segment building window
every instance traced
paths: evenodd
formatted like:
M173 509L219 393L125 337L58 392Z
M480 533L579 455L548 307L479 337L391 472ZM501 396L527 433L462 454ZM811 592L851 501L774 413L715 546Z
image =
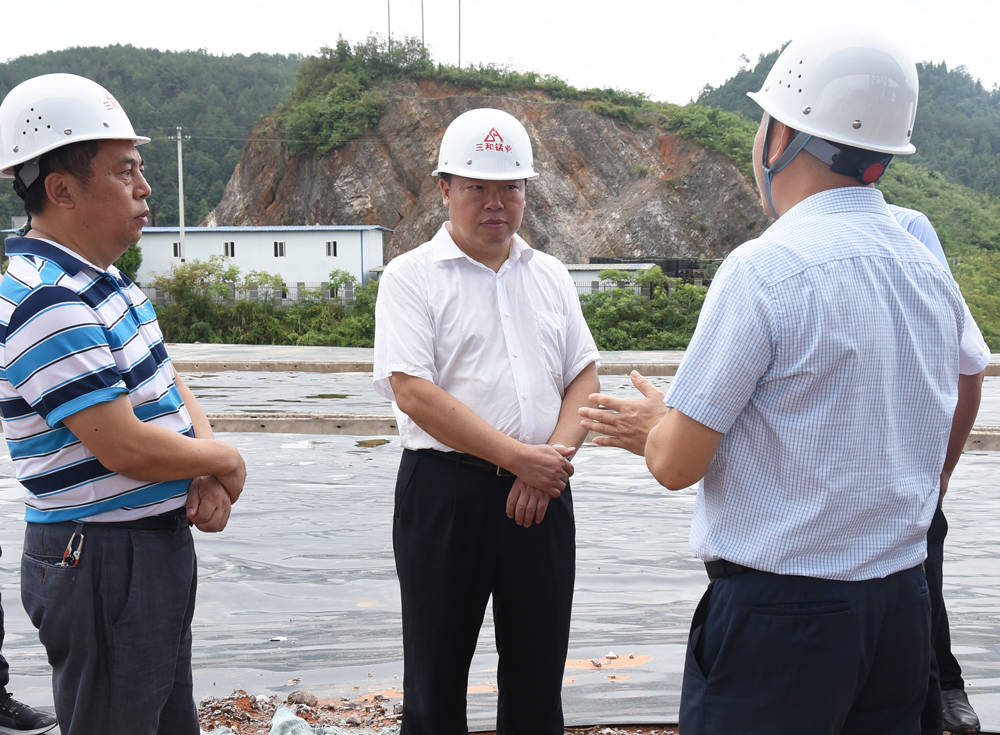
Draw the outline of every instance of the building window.
M285 241L274 241L274 257L285 257Z
M180 242L172 242L173 257L180 257Z
M329 257L337 257L337 241L326 241L326 255Z
M235 242L224 242L224 257L235 257Z

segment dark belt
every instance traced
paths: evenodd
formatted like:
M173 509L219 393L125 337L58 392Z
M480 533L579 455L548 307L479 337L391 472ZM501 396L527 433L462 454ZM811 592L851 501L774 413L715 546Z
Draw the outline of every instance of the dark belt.
M515 476L511 472L499 466L473 455L459 452L446 452L428 448L416 450L417 452L443 459L454 463L463 465L492 473L500 477L506 477Z
M182 507L159 515L123 521L104 522L96 521L88 523L84 518L81 522L94 526L132 530L154 531L159 530L175 530L179 527L191 525L186 516L186 508Z
M730 577L758 570L739 564L720 559L721 560L707 561L703 563L709 578L714 580L723 577Z

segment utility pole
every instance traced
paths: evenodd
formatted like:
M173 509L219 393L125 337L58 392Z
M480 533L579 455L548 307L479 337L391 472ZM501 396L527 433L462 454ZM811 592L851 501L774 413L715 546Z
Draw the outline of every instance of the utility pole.
M458 68L461 68L461 4L461 0L458 0Z
M185 241L185 225L183 179L183 165L182 140L186 137L182 135L182 126L176 126L176 135L173 139L177 141L178 181L178 200L179 222L179 254L181 263L186 262ZM191 136L186 136L189 140Z
M422 47L426 50L424 27L424 4L423 0L421 0L420 6L421 8L421 39Z
M391 51L391 0L387 0L387 29L388 47Z

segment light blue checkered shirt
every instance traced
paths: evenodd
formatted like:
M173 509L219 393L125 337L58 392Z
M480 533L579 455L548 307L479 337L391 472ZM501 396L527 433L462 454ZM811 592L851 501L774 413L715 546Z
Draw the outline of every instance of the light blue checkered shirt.
M964 318L961 297L948 271L892 218L879 190L850 186L814 195L790 209L759 238L741 245L727 257L710 288L695 333L665 402L724 436L698 491L690 539L694 555L705 560L724 559L770 572L845 580L875 579L920 564L925 556L925 535L937 502L940 474L957 396L958 348Z

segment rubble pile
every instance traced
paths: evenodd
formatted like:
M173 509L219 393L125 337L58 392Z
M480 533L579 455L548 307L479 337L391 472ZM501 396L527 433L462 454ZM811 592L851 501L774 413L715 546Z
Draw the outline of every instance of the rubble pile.
M342 732L372 733L376 735L398 735L403 704L381 693L364 694L353 699L320 700L308 691L292 691L283 701L276 695L251 695L243 690L237 690L227 696L206 698L199 704L198 713L202 730L209 735L269 735L272 731L272 721L277 722L276 713L281 707L315 728L317 733ZM679 735L677 728L668 726L593 726L568 728L565 735ZM480 733L477 735L493 735L493 733Z

